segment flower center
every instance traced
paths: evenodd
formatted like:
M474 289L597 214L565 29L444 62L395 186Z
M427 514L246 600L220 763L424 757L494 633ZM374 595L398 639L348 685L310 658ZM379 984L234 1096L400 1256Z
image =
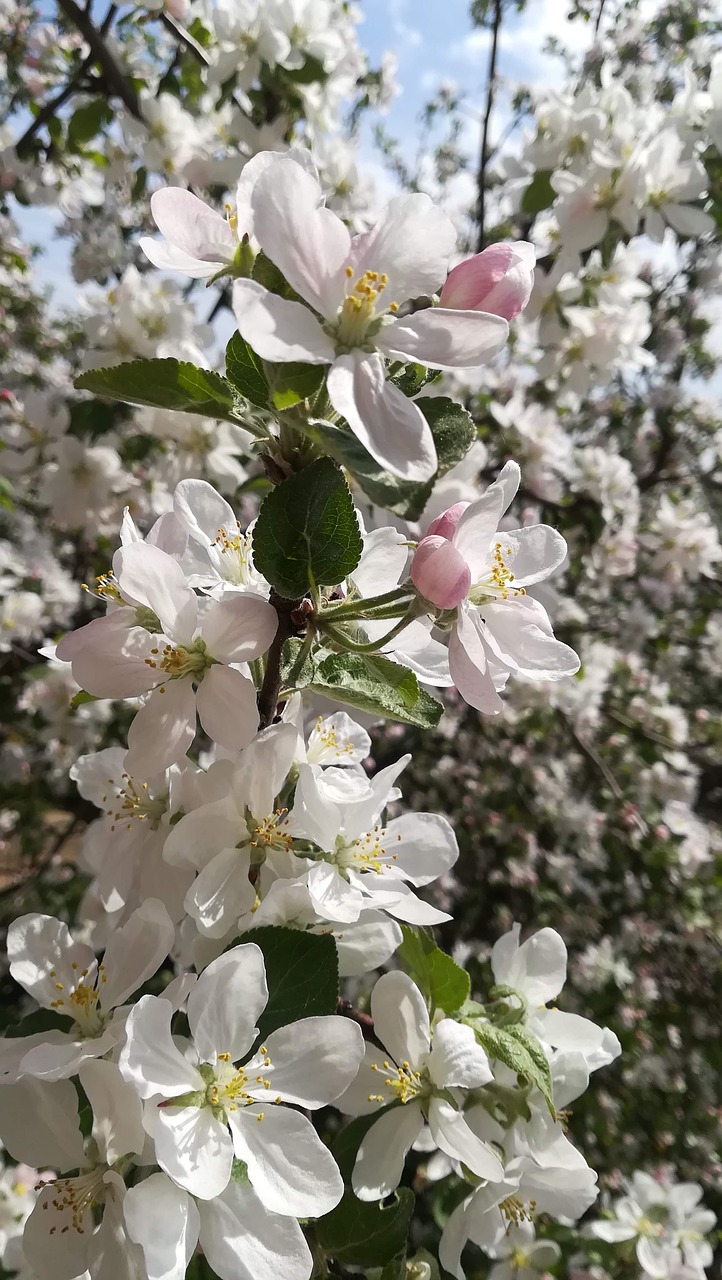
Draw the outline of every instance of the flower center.
M73 1230L82 1236L85 1232L83 1221L88 1210L105 1201L106 1188L103 1180L107 1167L102 1165L76 1177L56 1180L53 1184L54 1197L46 1203L49 1209L65 1215L70 1214L70 1223L65 1222L60 1228L55 1223L48 1229L51 1236L59 1231L65 1235L69 1230ZM41 1182L40 1187L46 1185Z
M509 1225L518 1226L525 1221L533 1221L537 1201L531 1200L527 1205L516 1196L509 1196L499 1204L499 1209Z
M155 829L166 811L168 796L154 797L149 793L147 782L142 782L139 790L131 776L124 773L123 778L124 785L118 789L115 803L106 809L106 814L114 820L110 830L114 831L117 822L125 822L129 831L133 821L149 821ZM109 800L108 795L104 795L102 799L103 805ZM109 785L115 786L113 779L108 779Z
M249 566L251 547L251 539L240 532L240 522L237 522L237 529L231 532L225 528L219 528L216 537L212 546L217 546L223 557L224 578L229 581L240 584L246 584L249 580Z
M334 855L330 860L335 861L340 870L347 870L352 868L360 872L374 872L379 875L383 873L384 865L397 860L398 856L397 852L390 852L386 845L387 827L376 826L372 830L357 838L350 844L345 844L342 837L337 837L337 847ZM397 843L401 841L401 835L396 836Z
M207 652L206 643L199 637L188 647L167 644L162 648L152 648L151 652L154 656L143 661L152 669L165 671L170 679L191 678L196 684L201 682L207 669L214 664L214 660Z
M490 598L499 597L504 600L527 595L524 587L517 588L513 587L515 576L503 557L512 555L514 549L509 546L504 547L501 542L495 542L491 567L487 577L479 580L468 593L468 597L471 602L478 605Z
M381 326L383 313L387 311L396 312L399 305L395 302L385 304L379 300L388 283L388 275L367 269L355 282L347 294L339 311L338 318L333 331L339 352L349 351L362 347L371 339ZM353 268L346 266L346 276L349 283L353 278Z
M251 847L257 851L257 857L262 859L264 853L273 849L285 851L291 848L293 843L293 837L283 828L287 827L286 816L288 812L288 808L276 808L273 813L262 819L256 819L248 812L247 822L250 838L249 843Z
M100 964L93 983L85 982L89 975L89 969L78 970L78 964L73 961L72 970L78 972L78 979L69 989L60 981L55 980L55 986L60 995L50 1004L51 1008L60 1010L74 1018L75 1026L83 1038L96 1038L102 1033L105 1023L102 1013L98 1008L101 993L99 987L106 983L107 979L104 965ZM57 970L51 970L49 975L53 980L57 978Z
M382 1063L371 1063L371 1069L378 1073L381 1089L387 1091L368 1095L369 1102L376 1102L380 1104L387 1104L397 1099L404 1104L418 1096L424 1092L424 1084L421 1073L413 1070L408 1061L403 1061L399 1066L385 1058Z
M121 596L119 588L112 572L96 576L93 588L86 583L81 584L83 590L104 602L112 601L121 605L125 603Z
M319 716L315 727L316 741L308 753L308 760L312 763L323 757L326 751L333 751L337 758L353 754L354 748L350 739L342 739L338 737L335 724L331 723L323 729L323 718Z

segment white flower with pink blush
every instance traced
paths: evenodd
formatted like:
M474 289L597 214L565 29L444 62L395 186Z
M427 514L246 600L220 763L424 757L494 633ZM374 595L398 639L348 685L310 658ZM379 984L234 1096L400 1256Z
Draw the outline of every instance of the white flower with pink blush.
M240 667L266 652L277 629L277 614L268 602L248 592L216 601L199 601L174 557L147 543L139 542L124 546L113 556L114 575L123 598L133 600L137 607L120 608L64 637L57 649L60 656L72 663L73 676L83 689L99 697L129 697L151 692L130 726L125 766L130 775L151 776L183 759L196 734L196 712L208 737L230 750L239 750L252 740L258 727L255 685ZM137 623L138 610L143 621L156 630Z
M339 217L324 206L320 183L291 159L280 159L259 176L250 195L255 231L262 250L278 268L302 301L289 300L270 292L255 280L241 279L234 283L234 309L241 334L263 360L331 365L326 382L330 403L377 462L392 472L412 481L428 480L437 470L436 452L430 428L417 405L386 379L385 358L416 361L437 369L470 368L491 359L503 347L509 329L505 320L475 307L429 306L403 316L400 311L406 301L435 294L444 282L457 236L451 220L423 193L397 196L370 232L353 237Z
M465 701L480 711L493 714L502 709L499 691L512 671L533 680L558 680L574 674L579 668L579 658L571 648L555 639L549 618L542 604L526 595L526 588L549 577L564 561L568 552L564 538L550 526L537 525L499 533L498 525L518 490L521 474L517 463L508 461L491 487L474 503L456 503L434 521L418 545L411 564L411 577L418 591L437 611L455 611L449 644L449 665L452 679Z

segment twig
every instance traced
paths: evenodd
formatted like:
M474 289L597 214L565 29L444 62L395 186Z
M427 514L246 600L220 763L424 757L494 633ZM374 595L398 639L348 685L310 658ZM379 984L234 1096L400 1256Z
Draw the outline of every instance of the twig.
M93 60L99 63L103 71L109 90L120 98L132 116L139 120L143 119L138 95L132 83L125 75L104 40L103 35L94 25L88 16L74 0L58 0L59 6L69 20L80 32L90 47L93 55Z
M175 19L167 13L163 12L160 16L161 21L168 31L175 35L186 50L193 55L198 62L206 68L214 66L202 45ZM234 92L231 96L231 100L236 107L244 116L248 115L247 109Z
M356 1023L361 1029L365 1039L375 1040L374 1025L373 1018L357 1009L352 1003L339 997L336 1013L340 1015L347 1017Z
M599 33L602 17L606 2L606 0L600 0L594 27L594 33L595 41Z
M267 656L266 669L258 700L259 727L264 730L273 722L276 715L281 687L281 669L282 653L285 642L297 630L291 615L301 604L302 598L291 600L281 597L272 588L269 601L276 611L278 618L278 627Z
M611 771L593 746L580 737L568 719L567 724L571 737L582 752L600 771L617 799L623 799L624 793Z
M478 224L479 228L477 249L480 253L485 247L485 208L487 167L488 161L488 142L490 121L493 107L496 82L496 70L499 32L501 25L503 0L495 0L492 40L488 74L486 105L483 122L480 162L478 181Z
M91 54L78 66L63 89L43 106L19 140L15 143L15 150L19 157L23 159L23 154L35 135L54 115L58 108L64 104L76 91L80 78L93 62L95 57Z

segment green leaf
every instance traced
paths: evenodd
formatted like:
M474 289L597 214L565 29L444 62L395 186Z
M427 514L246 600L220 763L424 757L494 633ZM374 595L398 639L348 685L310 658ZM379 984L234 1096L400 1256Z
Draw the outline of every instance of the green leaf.
M242 937L242 941L255 943L263 951L269 994L269 1000L259 1020L260 1035L266 1036L280 1027L306 1017L336 1014L339 992L338 960L336 946L333 937L327 934L319 935L285 927L265 926L250 931Z
M441 1009L447 1014L453 1013L461 1007L470 995L470 976L452 958L437 946L429 932L402 924L403 941L397 953L405 970L417 985L434 1009Z
M527 1028L519 1025L503 1028L487 1022L474 1019L471 1023L477 1039L486 1051L489 1057L502 1062L517 1074L537 1087L544 1097L552 1116L556 1115L553 1102L551 1074L548 1061L540 1044Z
M312 691L381 718L391 718L417 727L428 728L437 725L443 712L443 706L420 688L415 674L406 668L380 655L337 654L333 653L317 663L313 677L307 687Z
M71 699L69 706L71 711L77 710L80 706L97 701L98 697L80 689Z
M332 1212L319 1220L316 1225L317 1239L327 1255L343 1263L358 1266L382 1266L405 1250L415 1197L408 1188L400 1188L395 1194L393 1203L387 1206L357 1199L352 1192L346 1192L341 1201Z
M155 407L192 413L223 420L238 422L233 390L229 382L216 372L197 367L188 362L169 359L132 360L113 367L88 371L76 378L74 385L81 390L134 405Z
M279 410L287 409L316 394L322 384L326 371L323 366L312 366L301 363L275 364L267 363L265 367L271 389L271 396L274 407Z
M406 396L413 397L427 384L441 378L441 373L437 370L428 370L421 364L413 363L406 366L400 373L393 377L392 381Z
M406 519L415 520L421 515L439 478L464 458L476 436L476 428L468 412L455 402L445 397L424 397L414 401L428 421L437 450L438 468L434 478L420 484L403 480L382 469L353 435L323 422L312 423L310 430L315 440L333 457L349 470L372 502Z
M252 278L271 292L288 299L300 301L299 296L287 282L278 267L261 251L255 259L252 271Z
M263 368L262 363L237 331L230 340L226 348L225 359L227 379L243 397L255 405L264 408L269 407L269 388Z
M56 1011L43 1008L38 1008L24 1017L17 1023L10 1025L5 1032L6 1038L20 1038L59 1029L66 1031L70 1028L70 1019L68 1015L63 1015Z
M111 122L113 118L113 113L105 99L97 98L77 108L69 120L67 137L68 147L74 151L79 150L99 132L103 125Z
M253 552L255 565L281 596L291 599L304 596L310 587L322 585L334 586L343 581L359 563L363 545L353 501L343 474L330 458L321 458L286 480L269 493L262 504L253 534Z
M551 184L551 171L540 170L535 173L533 180L526 188L523 194L521 204L521 213L531 216L538 214L552 205L556 197L556 193Z

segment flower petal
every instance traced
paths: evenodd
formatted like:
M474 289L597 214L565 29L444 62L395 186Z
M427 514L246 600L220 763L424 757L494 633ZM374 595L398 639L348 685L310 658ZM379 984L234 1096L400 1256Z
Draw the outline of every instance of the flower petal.
M264 1109L249 1105L227 1114L233 1136L235 1155L247 1164L250 1181L266 1208L278 1213L298 1217L318 1217L329 1212L339 1201L343 1193L343 1180L331 1153L321 1141L309 1120L298 1112L283 1106L275 1106L271 1103Z
M118 1063L123 1078L134 1086L140 1098L147 1099L159 1094L171 1098L189 1092L205 1089L205 1082L200 1074L183 1055L173 1041L170 1025L174 1011L170 1002L154 996L144 996L133 1006L126 1020L126 1041L120 1051Z
M432 1081L441 1088L457 1087L478 1088L490 1082L493 1078L486 1053L478 1043L471 1027L459 1024L448 1017L435 1025L432 1043L432 1050L427 1063Z
M484 637L492 651L502 664L533 679L555 681L573 675L579 670L580 660L575 651L555 638L545 611L541 605L528 596L506 601L493 601L483 606Z
M339 217L322 206L323 195L318 180L294 161L282 158L258 177L251 200L256 234L263 250L279 269L293 289L326 318L333 317L344 296L345 277L344 268L351 252L351 242L348 230Z
M201 1242L204 1253L211 1267L221 1280L284 1280L308 1280L313 1268L313 1260L301 1228L294 1218L271 1212L249 1185L231 1181L221 1196L201 1206Z
M355 237L352 245L350 263L355 277L369 270L388 275L384 298L400 304L406 300L435 293L446 278L449 260L456 247L457 238L456 229L447 215L424 192L396 196L370 231Z
M433 1096L429 1106L428 1121L432 1136L440 1149L452 1159L463 1163L477 1176L492 1182L500 1182L504 1176L504 1167L490 1148L471 1130L462 1113L444 1099Z
M459 311L441 307L424 309L385 325L377 336L376 345L388 355L421 362L428 367L451 370L471 368L484 364L498 354L507 340L509 327L507 321L500 317L481 311Z
M197 691L196 702L199 719L204 730L213 741L231 751L239 750L251 743L256 733L259 721L255 686L250 678L232 667L216 664L207 672Z
M155 192L151 198L151 213L158 228L166 240L192 258L211 263L231 261L239 244L238 236L227 220L189 191L181 188L168 187Z
M485 714L498 714L503 706L489 670L485 648L477 624L474 610L465 603L458 610L456 624L451 633L449 644L449 667L452 680L466 703Z
M23 1235L23 1259L37 1276L53 1277L53 1280L75 1280L86 1272L88 1245L95 1228L90 1203L78 1219L76 1207L69 1196L63 1194L62 1188L51 1182L42 1189L26 1223Z
M230 1181L233 1159L233 1146L230 1133L225 1123L214 1116L210 1108L193 1106L156 1108L148 1107L146 1123L155 1142L157 1163L177 1184L201 1200L211 1200L223 1192Z
M77 982L77 974L86 969L92 983L96 970L95 956L91 947L74 941L65 923L49 915L31 913L15 919L8 929L7 948L11 975L42 1007L51 1008L63 990L73 989Z
M145 542L135 542L121 547L113 557L114 572L122 590L154 613L160 621L162 629L174 642L182 644L192 641L197 621L197 598L177 561L158 547Z
M201 632L209 653L221 663L244 663L259 657L266 652L276 633L278 625L278 615L273 606L263 599L250 593L229 596L212 604L203 618Z
M127 1190L123 1203L123 1213L128 1237L142 1248L148 1280L185 1280L187 1268L198 1240L200 1221L198 1209L189 1194L177 1186L163 1173L156 1173Z
M97 1145L100 1157L104 1163L111 1164L122 1157L131 1154L140 1154L143 1150L146 1135L143 1126L141 1101L133 1085L126 1081L115 1064L105 1060L93 1059L82 1064L78 1072L80 1083L91 1105L93 1114L92 1135Z
M138 240L139 247L151 263L159 269L167 271L179 271L193 279L208 278L222 269L225 264L223 260L213 261L204 261L185 253L173 245L161 239L144 236Z
M56 649L57 657L72 664L73 677L82 689L98 697L117 698L136 697L144 693L156 683L156 674L145 660L151 657L151 650L157 646L157 636L135 625L137 611L131 607L121 607L101 618L97 618L63 637Z
M449 821L438 814L409 812L391 821L385 829L382 838L385 851L394 858L394 869L415 886L427 885L449 870L457 860L459 851L455 835Z
M408 1152L422 1130L424 1123L420 1105L415 1101L390 1109L375 1122L364 1136L360 1145L352 1176L352 1187L358 1198L366 1201L382 1199L391 1193L399 1184Z
M521 472L517 462L509 461L505 465L496 480L478 500L469 504L457 523L453 538L453 544L469 565L473 582L477 582L488 568L490 544L498 528L499 522L516 494L521 480Z
M263 1082L249 1089L261 1102L268 1082L270 1087L268 1096L311 1109L326 1105L336 1100L349 1086L356 1075L364 1052L364 1042L359 1026L343 1017L309 1017L278 1029L265 1038L266 1054L258 1054L243 1068L250 1077L263 1076ZM265 1058L270 1058L271 1066L265 1066Z
M214 1063L218 1053L228 1053L233 1063L247 1053L257 1035L256 1023L268 1001L268 991L263 954L257 945L250 943L234 947L220 956L203 971L189 996L187 1010L191 1030L200 1059Z
M430 1049L430 1027L427 1007L419 989L407 975L399 971L394 971L381 976L375 984L371 997L371 1013L374 1020L375 1034L398 1065L407 1060L415 1070L425 1061Z
M196 696L190 679L170 680L153 691L148 699L135 716L128 733L128 752L125 758L125 768L131 776L142 777L151 776L183 759L191 746L196 732Z
M84 1145L79 1125L78 1106L78 1095L71 1080L47 1082L27 1076L13 1084L4 1084L0 1089L0 1141L14 1159L35 1168L55 1168L63 1172L80 1166L84 1161Z
M170 952L175 942L175 929L163 902L151 898L134 911L122 928L111 933L103 960L103 972L100 991L100 1003L105 1011L124 1003L128 997L153 975Z
M262 359L282 363L299 361L312 364L327 364L333 361L335 353L334 345L310 309L300 303L272 293L251 279L239 279L234 282L232 300L239 331L249 345Z
M554 529L545 525L533 525L500 534L503 545L504 562L514 575L514 588L525 587L546 579L562 565L567 557L567 545L565 539Z
M387 382L383 360L380 355L356 351L336 359L328 375L327 388L333 408L346 419L351 430L380 465L407 480L418 481L428 480L435 474L438 464L435 446L429 426L418 407L391 383Z
M225 848L209 861L189 888L185 896L185 909L196 922L200 931L208 937L224 938L245 912L251 911L256 901L256 890L249 880L250 860L250 849Z

